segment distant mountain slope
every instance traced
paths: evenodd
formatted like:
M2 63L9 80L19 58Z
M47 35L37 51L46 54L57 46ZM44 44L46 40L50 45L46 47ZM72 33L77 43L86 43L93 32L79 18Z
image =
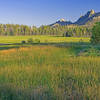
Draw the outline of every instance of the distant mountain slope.
M100 22L100 12L96 13L95 12L94 10L90 10L92 11L88 11L85 15L80 17L77 21L73 23L70 21L66 21L63 19L60 20L50 25L50 26L54 26L61 25L61 26L65 25L69 25L73 24L78 25L92 25L96 22Z
M64 19L60 19L60 20L50 25L51 26L56 26L61 25L61 26L73 24L72 23L71 21L65 21Z
M88 24L92 24L96 22L100 21L100 11L99 13L95 13L95 11L93 10L89 11L85 14L85 15L80 17L74 24L80 25L84 25L90 23Z

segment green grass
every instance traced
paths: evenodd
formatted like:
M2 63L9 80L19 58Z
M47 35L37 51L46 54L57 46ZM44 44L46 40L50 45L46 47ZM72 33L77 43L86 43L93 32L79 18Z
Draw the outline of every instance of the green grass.
M80 43L77 42L79 42L81 38L69 38L61 37L39 36L35 36L32 38L40 38L41 43L37 44L27 44L23 45L21 44L17 44L15 43L19 43L23 40L26 40L31 37L26 36L28 37L2 37L1 41L2 44L5 39L5 43L13 43L15 44L7 45L1 45L0 50L0 100L99 100L100 98L100 58L99 54L100 48L99 46L92 46L89 42L89 38L84 38L84 42ZM43 42L47 39L48 43Z
M5 37L1 36L0 39L0 43L21 43L21 41L25 40L26 42L29 38L33 38L33 40L38 39L40 39L41 43L47 43L45 42L49 43L53 43L66 42L80 42L78 41L83 40L83 42L89 42L90 39L88 38L75 38L71 37L73 38L69 37L58 37L54 36L56 37L52 36L39 36L35 35L37 36L9 36Z

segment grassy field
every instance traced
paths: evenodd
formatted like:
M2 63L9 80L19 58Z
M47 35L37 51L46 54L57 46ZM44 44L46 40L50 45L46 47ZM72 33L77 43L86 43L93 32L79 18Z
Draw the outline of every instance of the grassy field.
M5 37L1 36L0 39L0 43L21 43L21 41L25 40L26 42L29 38L33 38L33 40L38 39L39 39L41 43L54 43L67 42L80 42L78 41L83 40L83 42L89 42L90 39L88 38L80 38L82 37L78 38L64 37L58 37L54 36L56 37L52 36L39 36L35 35L37 36L9 36Z
M99 100L100 98L100 49L99 45L97 46L92 46L89 42L89 38L70 38L60 37L40 36L33 36L34 40L36 38L40 39L41 43L37 44L15 44L17 43L21 43L22 40L26 40L31 37L1 37L0 40L1 43L13 43L10 45L1 45L0 50L0 100ZM45 44L45 40L46 42L48 41L49 42ZM80 43L80 40L82 40L82 43Z

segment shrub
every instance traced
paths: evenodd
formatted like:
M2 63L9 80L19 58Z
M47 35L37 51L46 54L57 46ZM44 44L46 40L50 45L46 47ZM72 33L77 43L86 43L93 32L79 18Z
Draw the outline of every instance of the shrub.
M30 38L26 41L29 43L33 43L33 39L31 38Z
M22 44L25 44L27 42L25 41L21 41Z
M100 43L100 22L99 22L97 23L96 24L92 29L92 32L91 43L97 44L95 43Z
M80 53L79 55L82 56L92 56L93 57L100 56L100 51L97 49L92 47L92 48L87 49Z
M40 39L35 39L36 44L37 43L40 43Z

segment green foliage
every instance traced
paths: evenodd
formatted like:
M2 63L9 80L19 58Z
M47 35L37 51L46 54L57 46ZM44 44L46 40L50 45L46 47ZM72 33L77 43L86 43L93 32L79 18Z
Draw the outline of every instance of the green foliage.
M96 56L100 56L100 52L99 48L90 47L90 48L85 49L84 51L79 54L82 56L90 56L95 57Z
M20 42L23 44L25 44L27 42L23 40L23 41Z
M74 25L64 26L59 26L61 25L53 27L49 26L41 26L38 28L34 26L31 27L26 25L22 25L6 24L0 24L0 36L19 36L34 35L46 35L59 36L72 37L70 36L75 37L90 37L91 35L91 31L90 31L91 29L85 26L78 26Z
M26 41L29 43L33 43L33 41L34 43L33 38L30 38Z
M34 40L36 43L40 43L40 39L36 39Z
M81 38L83 40L85 40L83 41L89 43L90 42L90 38L86 37L66 37L56 36L52 36L44 35L46 36L42 35L35 35L33 36L6 36L8 37L4 36L0 36L0 43L3 43L1 44L5 43L5 44L9 43L13 44L11 43L21 43L22 40L23 42L23 40L27 42L28 39L33 38L34 42L36 40L34 39L39 39L41 43L54 43L67 42L65 43L74 42L79 42Z
M97 24L93 27L92 32L91 43L98 44L96 43L100 43L100 21L99 23L95 23Z

